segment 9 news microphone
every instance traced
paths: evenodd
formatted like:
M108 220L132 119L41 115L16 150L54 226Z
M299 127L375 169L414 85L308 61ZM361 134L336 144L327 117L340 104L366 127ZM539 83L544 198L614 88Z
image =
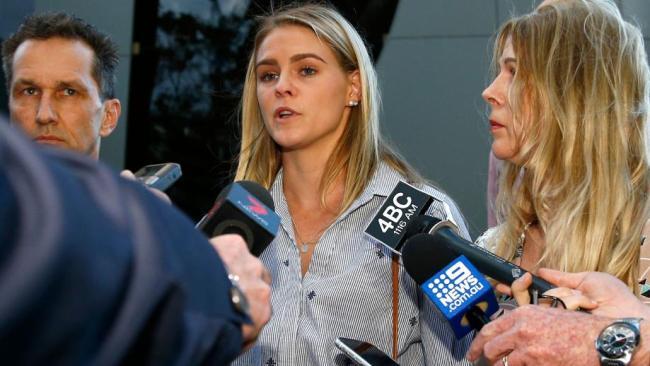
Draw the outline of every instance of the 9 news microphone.
M251 253L256 256L260 255L276 236L280 222L280 218L274 211L274 203L268 191L260 185L251 181L238 181L230 184L221 191L209 212L197 223L196 227L201 230L209 237L225 234L240 234L246 242Z
M425 238L431 247L441 251L447 248L457 256L463 255L485 275L505 284L510 285L515 280L524 275L527 271L516 265L460 237L456 232L453 227L438 219L428 216L421 216L412 221L412 226L421 231L430 232ZM532 284L529 291L536 291L541 294L555 287L548 282L532 274Z
M458 256L446 247L431 245L428 234L419 233L407 240L402 249L402 258L405 270L420 287L424 294L433 302L450 324L458 340L475 329L479 330L490 321L489 317L500 309L492 289L489 283L464 255Z

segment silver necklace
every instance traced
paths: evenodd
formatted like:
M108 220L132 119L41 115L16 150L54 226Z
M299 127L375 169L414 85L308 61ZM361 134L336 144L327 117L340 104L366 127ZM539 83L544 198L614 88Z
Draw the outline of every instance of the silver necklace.
M304 254L308 252L311 245L315 245L317 242L317 240L312 242L304 241L302 239L296 228L295 223L294 226L294 230L296 242L300 252Z
M292 223L294 231L294 237L300 253L303 254L308 253L310 246L315 246L318 242L321 236L333 221L331 221L315 234L315 240L311 241L304 241L298 232L295 224L292 218Z
M309 250L310 245L311 245L314 243L306 242L301 243L303 244L299 244L300 251L303 253L307 253Z

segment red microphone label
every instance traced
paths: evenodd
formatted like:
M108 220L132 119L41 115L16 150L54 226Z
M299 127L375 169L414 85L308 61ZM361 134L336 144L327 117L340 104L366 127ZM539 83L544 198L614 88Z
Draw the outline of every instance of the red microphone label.
M248 197L249 203L248 208L253 212L259 215L267 215L268 213L268 209L260 202L253 197L253 196L249 195Z
M235 183L225 199L237 207L244 213L249 217L254 220L262 227L274 236L275 236L278 230L280 222L279 216L272 210L255 198L240 185Z

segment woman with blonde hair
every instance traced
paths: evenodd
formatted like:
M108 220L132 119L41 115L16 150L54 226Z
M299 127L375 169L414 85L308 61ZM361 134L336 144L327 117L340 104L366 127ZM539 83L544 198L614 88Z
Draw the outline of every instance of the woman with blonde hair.
M353 27L336 10L320 5L305 5L285 9L262 19L248 66L242 101L242 141L236 180L253 180L269 188L281 219L281 228L276 238L260 257L272 274L272 295L273 317L261 334L257 344L234 363L244 365L330 365L342 362L335 344L336 337L347 337L371 343L403 364L453 364L462 362L467 343L457 343L444 320L432 307L386 249L365 237L363 231L400 179L418 185L439 200L448 204L464 235L468 236L464 220L454 203L442 192L426 186L416 173L382 141L379 131L379 94L376 75L364 43Z
M609 0L557 0L544 2L533 12L506 22L497 35L494 54L496 77L482 95L491 108L490 126L493 137L492 152L504 162L497 201L500 224L477 241L501 256L520 263L522 267L534 272L538 267L547 267L569 272L598 271L610 273L625 282L635 293L639 293L640 257L643 242L642 233L650 212L648 197L650 186L647 147L648 140L649 72L642 36L638 28L623 20L614 2ZM529 301L526 289L530 284L530 276L526 276L513 287L518 303Z

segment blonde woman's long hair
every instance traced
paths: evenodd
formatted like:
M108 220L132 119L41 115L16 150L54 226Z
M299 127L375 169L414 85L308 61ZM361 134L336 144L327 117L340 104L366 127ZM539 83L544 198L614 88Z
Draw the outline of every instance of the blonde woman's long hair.
M518 136L522 164L505 163L498 199L498 215L502 224L495 235L498 255L514 259L518 239L528 222L537 222L545 236L545 246L538 265L571 272L586 271L602 271L617 276L638 294L637 281L642 230L649 216L648 192L650 187L647 146L648 141L649 71L642 36L638 28L623 20L615 4L607 0L558 0L543 6L532 13L511 20L502 26L496 41L494 59L498 59L510 37L517 60L517 70L509 94L515 126L520 126Z
M342 69L348 72L359 70L361 89L361 99L359 105L352 109L345 131L328 160L320 186L322 204L325 205L326 195L338 176L351 168L355 171L346 173L344 195L339 212L344 211L359 196L370 180L380 161L384 161L414 183L422 180L407 163L382 140L379 130L380 97L377 78L371 59L361 37L350 23L336 11L324 5L310 4L287 8L263 18L254 39L254 46L248 64L241 106L241 117L242 133L239 157L235 180L252 180L268 188L271 186L281 166L280 150L265 128L256 94L257 82L255 67L258 48L268 34L278 27L289 25L301 26L313 31L319 39L329 45L334 52Z

